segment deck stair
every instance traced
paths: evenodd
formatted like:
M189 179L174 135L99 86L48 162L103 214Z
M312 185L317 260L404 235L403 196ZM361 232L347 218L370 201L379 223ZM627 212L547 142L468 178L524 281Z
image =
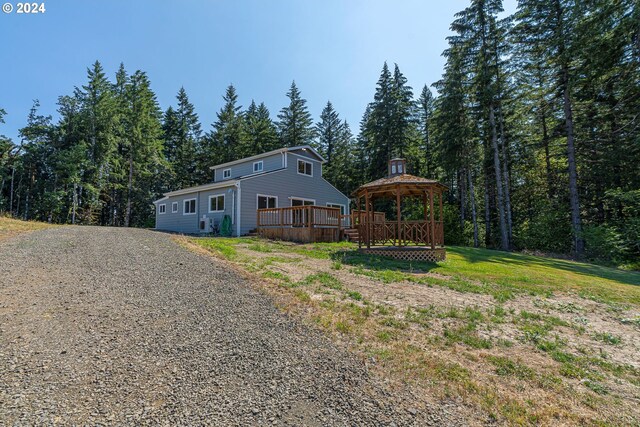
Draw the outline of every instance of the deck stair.
M359 234L357 229L353 228L346 228L348 229L344 229L344 235L346 239L347 240L351 242L358 243L359 241Z

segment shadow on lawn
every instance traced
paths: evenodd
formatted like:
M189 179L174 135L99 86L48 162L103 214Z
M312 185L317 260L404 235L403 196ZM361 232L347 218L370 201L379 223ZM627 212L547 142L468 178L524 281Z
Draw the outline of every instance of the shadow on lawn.
M539 266L554 269L562 270L577 274L607 279L630 285L640 286L640 273L621 270L603 266L553 258L547 258L517 253L512 253L495 250L481 249L462 247L447 247L448 253L460 255L467 262L472 264L483 263L498 263L505 266L519 266L523 267L532 266Z
M511 253L495 250L460 247L446 247L449 255L458 255L467 263L471 265L483 265L490 273L493 265L499 265L504 268L515 267L523 267L526 274L526 267L537 266L549 268L548 274L553 274L553 269L565 271L575 274L606 279L629 285L640 286L640 273L627 271L601 266L559 259L538 257L516 253ZM389 270L408 273L427 273L440 266L436 263L417 261L404 261L381 256L363 254L355 249L350 250L341 250L331 254L332 259L347 265L358 266L376 271ZM519 274L516 270L503 271L506 276ZM456 269L452 264L450 273L454 273ZM460 266L460 270L464 270L464 266Z

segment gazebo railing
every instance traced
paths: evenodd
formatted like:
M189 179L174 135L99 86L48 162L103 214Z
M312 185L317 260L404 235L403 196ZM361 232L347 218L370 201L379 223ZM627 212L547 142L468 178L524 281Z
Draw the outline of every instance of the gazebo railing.
M359 234L363 243L371 246L382 245L407 246L411 245L442 246L444 245L443 221L434 221L433 232L430 222L421 220L417 221L408 221L404 220L399 223L395 221L374 222L369 224L365 221L361 222L357 226Z

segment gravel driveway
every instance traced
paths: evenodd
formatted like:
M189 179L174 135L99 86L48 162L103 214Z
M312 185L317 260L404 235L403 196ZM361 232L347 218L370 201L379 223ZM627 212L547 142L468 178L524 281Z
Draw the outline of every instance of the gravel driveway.
M333 345L328 339L275 309L273 302L244 279L221 263L178 246L165 234L142 230L90 227L61 227L19 236L0 243L0 425L64 424L245 425L417 425L450 423L439 410L412 410L410 397L387 392L356 358Z

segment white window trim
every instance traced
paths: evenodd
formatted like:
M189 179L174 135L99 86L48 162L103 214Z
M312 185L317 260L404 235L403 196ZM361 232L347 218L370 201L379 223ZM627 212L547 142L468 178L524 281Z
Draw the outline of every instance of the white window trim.
M296 168L297 174L309 177L313 177L314 171L314 164L310 161L305 160L301 159L297 159ZM299 171L299 165L302 161L302 163L308 163L310 166L311 164L311 174L301 173Z
M178 211L178 202L172 202L172 213L177 213Z
M327 202L326 205L328 207L334 207L339 206L343 208L344 208L344 214L342 210L341 211L341 215L343 215L347 214L347 208L345 204ZM334 206L329 206L332 205Z
M165 214L166 212L166 204L160 204L159 206L158 204L159 214Z
M275 208L278 208L279 204L278 196L263 194L256 194L256 209L258 209L258 205L259 197L275 198L276 200L276 204Z
M188 199L184 199L183 202L183 215L197 215L198 206L197 205L197 198L192 198ZM187 202L191 202L189 201L196 201L195 206L195 211L192 213L187 213L185 207Z
M253 173L259 173L264 171L264 163L261 159L260 161L253 162ZM257 165L260 164L260 170L256 170L256 165Z
M300 200L304 202L306 201L310 201L313 202L314 207L316 205L316 201L315 199L311 199L299 197L295 197L291 196L293 197L289 197L291 207L292 206L294 205L292 204L293 200Z
M218 213L226 211L224 209L220 210L211 210L211 199L216 198L222 196L224 201L223 202L223 203L226 208L226 196L224 193L222 193L211 195L208 198L208 212L211 213Z
M229 169L224 169L222 172L222 179L227 179L231 178L231 168L227 168ZM225 175L225 174L228 170L228 176Z

